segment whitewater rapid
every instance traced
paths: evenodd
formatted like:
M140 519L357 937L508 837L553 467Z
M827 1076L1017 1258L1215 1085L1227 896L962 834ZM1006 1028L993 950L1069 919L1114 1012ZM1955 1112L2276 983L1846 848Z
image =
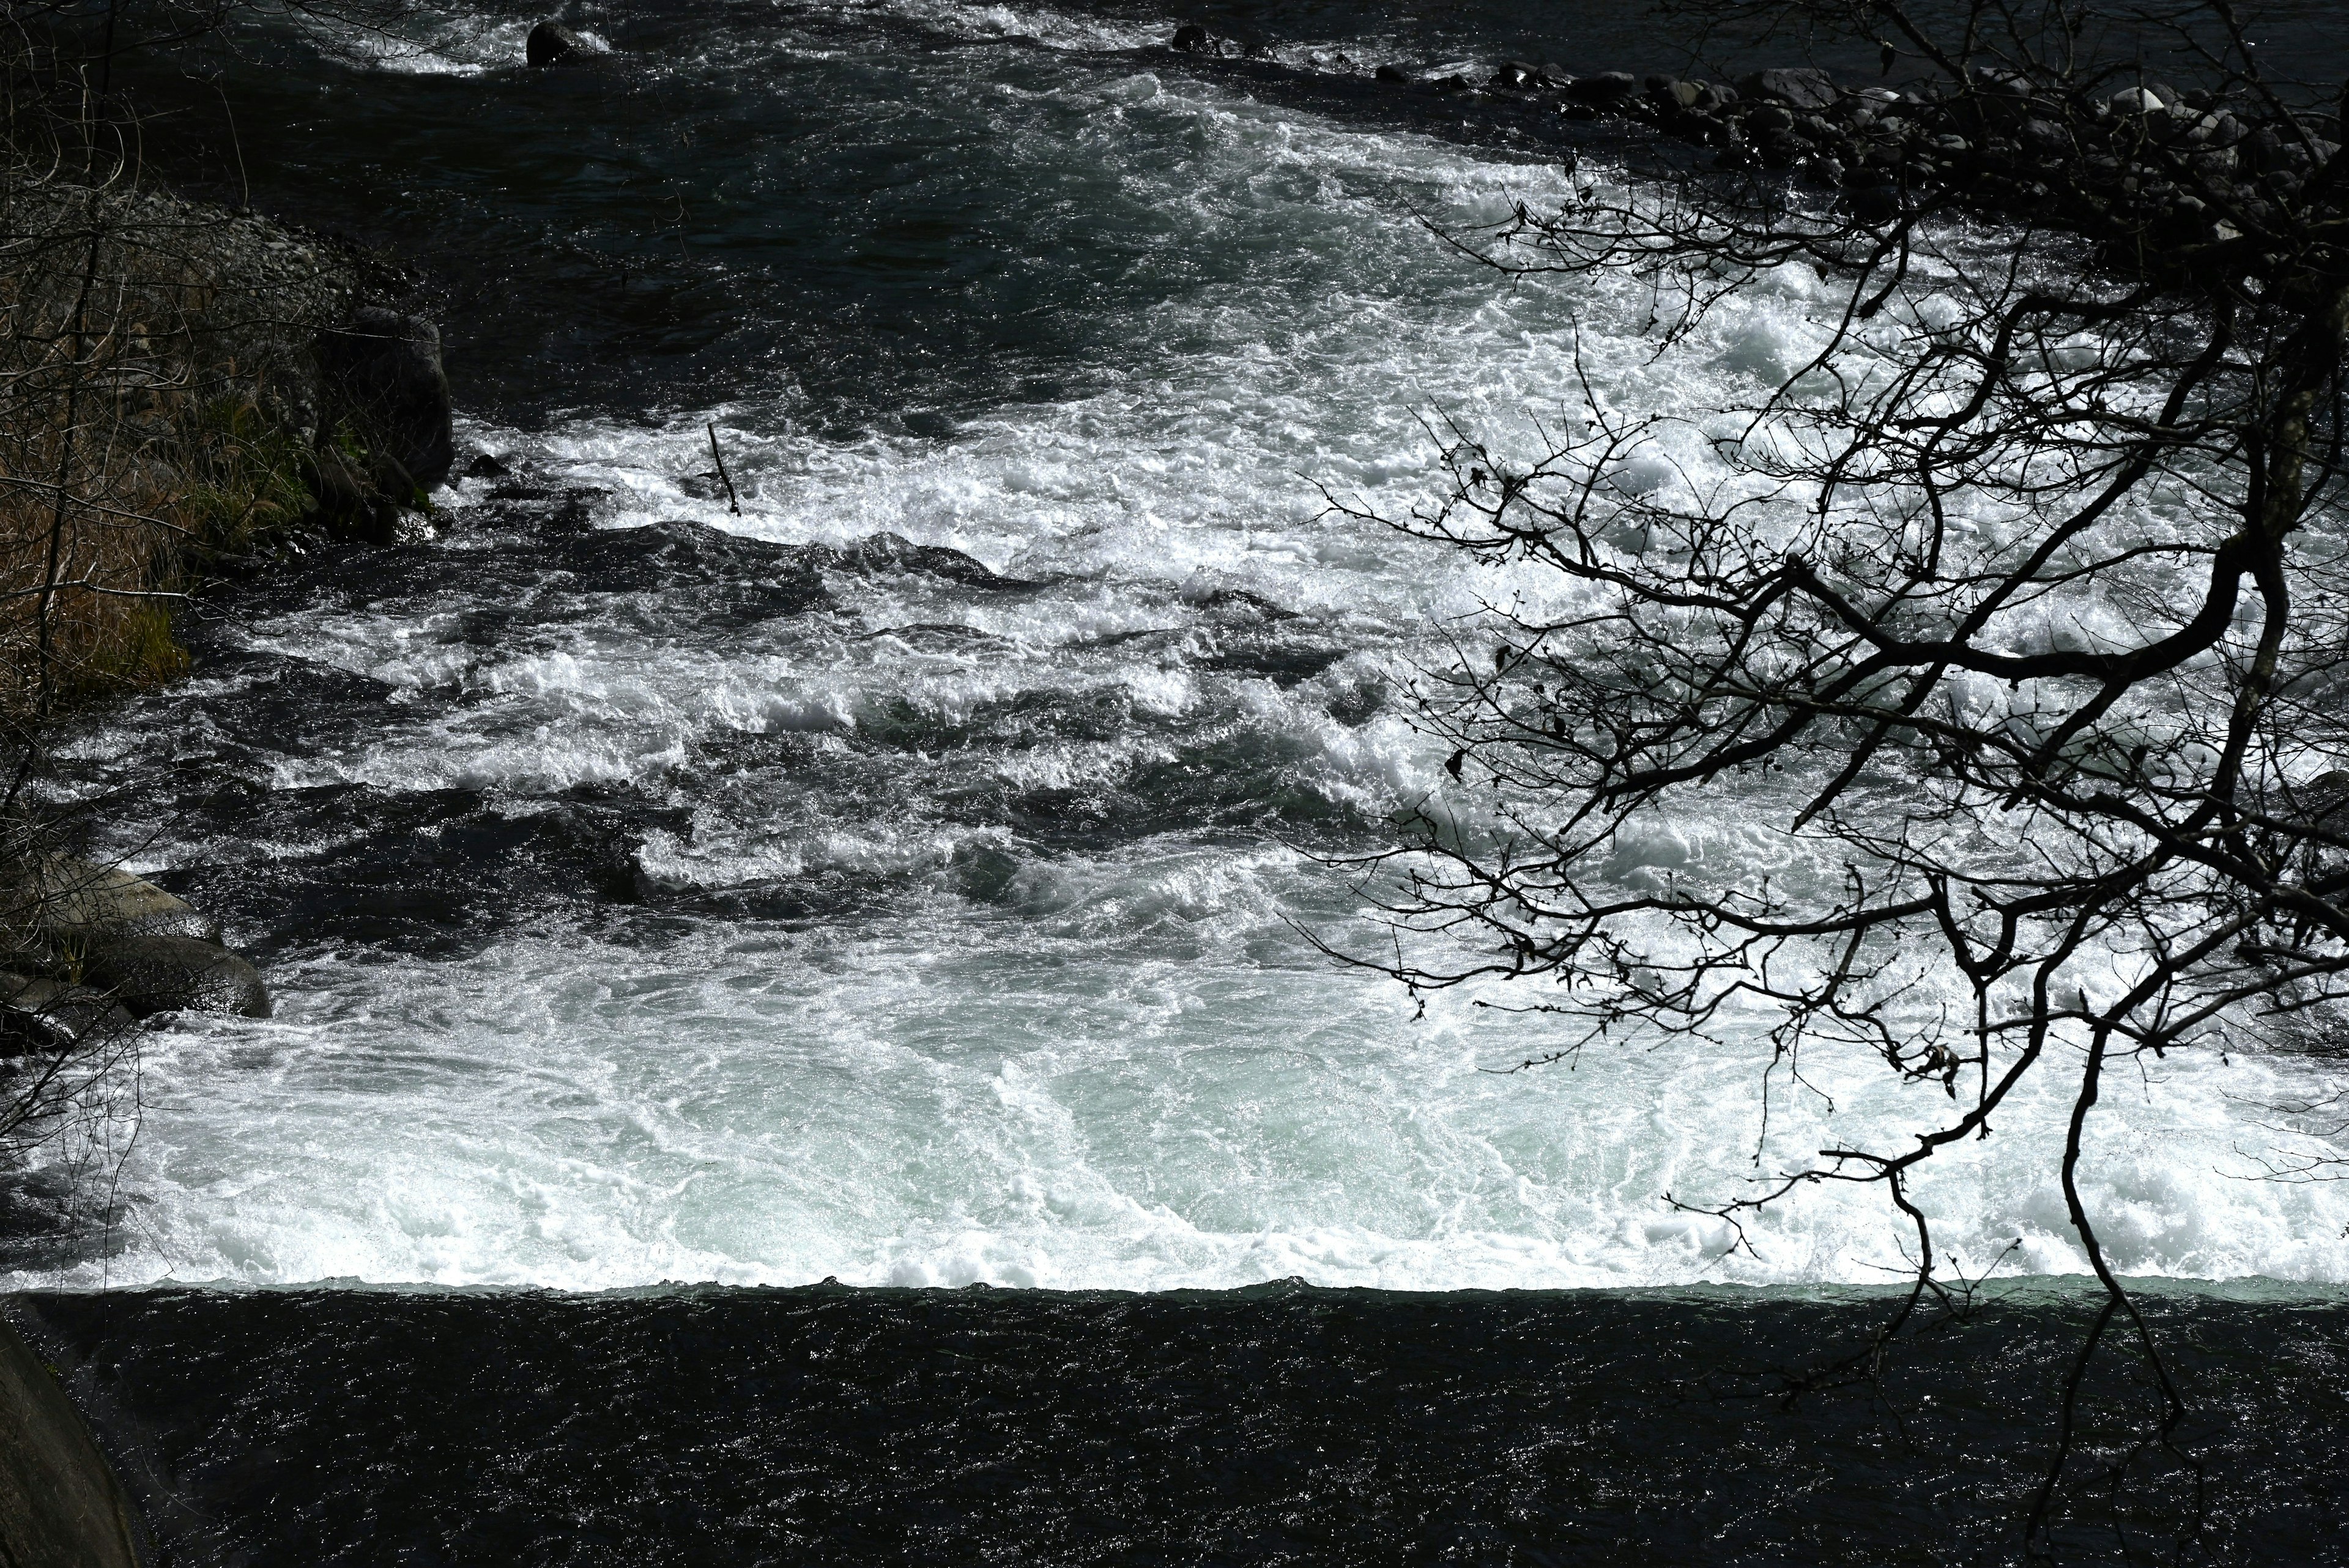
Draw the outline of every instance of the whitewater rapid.
M1409 1289L1888 1282L1910 1240L1874 1188L1809 1186L1738 1231L1704 1214L1831 1143L1899 1146L1945 1111L1936 1085L1899 1086L1874 1057L1807 1060L1808 1090L1765 1080L1766 1047L1617 1041L1529 1074L1493 1071L1568 1040L1567 1023L1428 999L1323 958L1299 928L1371 954L1387 940L1331 858L1377 846L1393 811L1444 794L1444 755L1400 695L1485 604L1557 589L1526 572L1492 573L1330 511L1330 494L1399 515L1429 498L1444 417L1525 452L1573 395L1574 361L1618 408L1696 410L1748 397L1806 357L1820 291L1796 268L1748 289L1680 354L1656 358L1645 296L1508 280L1458 256L1415 220L1474 223L1568 197L1575 178L1554 162L1297 113L1229 86L1141 68L1133 40L969 6L921 12L921 25L968 38L948 65L973 152L1002 181L999 244L1048 274L1063 250L1117 258L1040 325L1050 364L1011 395L943 394L926 419L844 429L780 369L660 407L593 406L518 423L473 410L460 438L615 531L680 518L756 541L851 546L883 532L964 552L1015 583L990 589L918 575L834 576L835 611L719 626L697 618L707 585L685 581L585 599L557 584L488 606L477 574L529 521L487 476L455 488L426 587L260 614L220 635L270 670L323 670L380 696L333 733L236 738L246 775L277 798L394 802L471 791L490 815L523 822L596 790L630 790L669 813L629 851L657 921L620 925L558 902L453 947L287 938L271 966L274 1020L184 1020L148 1038L118 1219L103 1247L16 1269L8 1284L357 1281L597 1289L685 1281L1178 1289L1288 1279ZM2349 1185L2263 1180L2262 1155L2332 1148L2273 1110L2329 1092L2305 1063L2186 1052L2110 1085L2090 1130L2084 1187L2115 1265L2130 1274L2349 1284ZM2058 1054L1982 1142L1937 1156L1916 1186L1942 1250L1966 1273L2068 1274L2084 1267L2052 1177L2075 1064ZM333 847L328 828L282 832L266 817L124 839L134 869L296 862ZM88 740L83 760L99 774L149 767L258 677L241 665ZM1775 798L1749 794L1633 851L1666 863L1768 854ZM454 19L429 47L366 70L481 74L512 23ZM742 498L739 515L700 472L713 426Z

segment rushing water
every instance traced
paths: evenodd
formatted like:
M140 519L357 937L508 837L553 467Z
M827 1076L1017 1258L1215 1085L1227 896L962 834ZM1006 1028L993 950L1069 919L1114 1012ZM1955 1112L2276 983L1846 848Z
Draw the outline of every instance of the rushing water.
M1402 1289L1881 1281L1903 1241L1874 1192L1814 1189L1759 1226L1751 1253L1663 1199L1722 1199L1833 1136L1892 1140L1935 1107L1864 1060L1812 1064L1822 1095L1782 1095L1765 1139L1758 1050L1628 1043L1543 1074L1486 1072L1565 1037L1543 1021L1432 1002L1323 959L1296 928L1371 952L1387 941L1326 857L1377 846L1390 814L1448 784L1402 693L1448 628L1494 594L1543 590L1328 513L1324 491L1404 512L1432 482L1434 413L1520 442L1569 395L1572 353L1624 407L1686 409L1748 394L1806 351L1816 287L1797 271L1749 291L1686 353L1653 359L1644 296L1514 283L1458 256L1416 220L1470 221L1566 192L1565 150L1370 84L1359 67L1413 39L1333 37L1338 10L1295 16L1280 57L1325 69L1197 65L1164 49L1164 16L905 5L645 8L584 17L615 52L585 69L515 69L523 16L458 12L341 63L288 47L229 85L245 117L241 177L296 209L398 239L442 277L464 445L511 470L460 484L437 542L329 560L224 599L194 681L108 724L78 760L134 863L223 912L281 994L274 1022L183 1025L152 1037L121 1225L103 1247L26 1261L23 1282L363 1280L612 1288L669 1280L1223 1288L1288 1276ZM2274 1105L2322 1090L2296 1063L2183 1054L2096 1120L2090 1188L2121 1267L2139 1274L2349 1281L2349 1189L2255 1181ZM2045 1158L2064 1090L2054 1073L1992 1141L1938 1159L1924 1190L1961 1264L2041 1273L2081 1267ZM1623 850L1624 862L1772 856L1775 798L1750 793ZM713 425L742 501L735 514L708 470ZM866 543L885 535L964 553L924 559Z
M289 566L210 605L193 681L110 718L71 762L129 863L220 913L278 992L271 1022L184 1020L150 1036L114 1223L14 1248L18 1288L188 1282L643 1287L671 1282L1218 1290L1279 1279L1396 1290L1875 1283L1899 1272L1903 1236L1871 1191L1811 1188L1734 1237L1663 1199L1723 1199L1828 1137L1896 1142L1939 1108L1866 1060L1814 1063L1815 1095L1779 1095L1764 1134L1762 1051L1623 1042L1546 1073L1495 1075L1562 1030L1400 990L1322 958L1299 928L1365 952L1388 940L1331 859L1385 843L1390 815L1448 784L1404 692L1454 626L1496 593L1543 591L1328 513L1324 490L1405 511L1432 483L1434 413L1520 441L1569 394L1570 348L1625 407L1702 409L1798 363L1816 290L1791 274L1743 295L1686 353L1653 360L1644 297L1507 281L1459 257L1418 221L1470 222L1568 188L1564 140L1373 88L1366 67L1525 54L1592 67L1670 65L1644 13L1602 8L1561 38L1541 7L1228 6L1214 15L1273 44L1275 64L1195 62L1163 49L1175 17L1137 5L696 4L577 12L610 57L543 74L518 68L525 12L436 7L400 42L253 40L220 97L150 90L194 126L235 103L237 135L191 136L182 175L396 245L435 279L468 459L437 540ZM2261 1181L2261 1155L2328 1146L2274 1127L2272 1106L2327 1091L2304 1062L2185 1054L2108 1094L2091 1131L2084 1187L2116 1265L2136 1275L2287 1282L2311 1298L2349 1282L2349 1186ZM2059 1071L1920 1183L1940 1243L1969 1272L2069 1275L2083 1266L2050 1173L2065 1093ZM1766 855L1776 799L1753 794L1626 850L1626 864ZM119 1310L234 1326L275 1298L196 1294ZM392 1299L323 1296L312 1352ZM36 1220L66 1176L35 1169L14 1200ZM709 469L713 425L741 502L735 514ZM2281 25L2322 29L2323 7L2276 7ZM2033 1350L2013 1375L2039 1389L2055 1363Z

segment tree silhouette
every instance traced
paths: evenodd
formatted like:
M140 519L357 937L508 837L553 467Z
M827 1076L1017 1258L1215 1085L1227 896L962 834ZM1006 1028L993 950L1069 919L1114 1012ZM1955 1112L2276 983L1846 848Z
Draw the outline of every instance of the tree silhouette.
M1364 883L1397 924L1459 940L1356 958L1423 992L1495 979L1556 981L1532 1003L1602 1035L1767 1038L1773 1072L1798 1072L1806 1049L1864 1047L1894 1075L1935 1085L1946 1114L1898 1147L1832 1147L1711 1212L1734 1223L1816 1181L1878 1186L1912 1237L1910 1289L1873 1343L1809 1381L1867 1376L1893 1336L1958 1295L1910 1184L1920 1167L1958 1141L1984 1137L2027 1079L2062 1074L2072 1101L2057 1179L2104 1301L2065 1387L2054 1453L2028 1521L2028 1554L2049 1557L2082 1376L2109 1328L2124 1321L2158 1390L2159 1413L2115 1472L2167 1467L2189 1542L2200 1528L2200 1474L2176 1441L2184 1399L2104 1250L2078 1185L2083 1137L2106 1079L2124 1060L2315 1026L2349 971L2349 773L2340 772L2349 585L2341 504L2343 348L2349 319L2349 171L2333 108L2274 78L2223 0L2140 10L2097 3L1960 7L1945 27L1894 4L1775 0L1683 6L1701 22L1798 24L1925 64L1930 78L1909 94L1845 94L1816 114L1748 115L1791 138L1769 148L1707 128L1720 157L1584 182L1574 201L1444 238L1506 273L1635 281L1653 302L1653 351L1669 365L1740 291L1802 268L1817 348L1738 408L1625 409L1588 375L1537 455L1444 425L1441 501L1382 523L1552 583L1456 628L1459 659L1422 684L1423 719L1450 742L1454 800L1423 806ZM1625 867L1627 844L1726 804L1772 836L1772 852L1730 866ZM2149 81L2143 62L2156 44L2189 91Z

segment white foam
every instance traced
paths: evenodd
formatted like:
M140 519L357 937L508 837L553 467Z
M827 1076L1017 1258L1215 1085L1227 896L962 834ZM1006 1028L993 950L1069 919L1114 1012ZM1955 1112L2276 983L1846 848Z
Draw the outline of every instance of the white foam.
M453 641L466 583L418 605L297 611L251 629L254 645L385 680L394 696L371 732L341 754L274 757L278 786L478 787L515 804L585 782L632 780L656 794L711 740L795 732L843 768L875 737L918 737L848 794L685 794L695 832L656 836L642 861L656 882L701 889L833 873L905 885L886 914L806 930L706 920L671 947L632 949L565 929L503 938L463 961L315 953L277 967L278 1020L185 1024L151 1040L145 1127L125 1177L138 1219L128 1252L66 1280L357 1280L603 1287L684 1279L1163 1287L1238 1285L1278 1276L1406 1288L1878 1281L1898 1272L1906 1236L1875 1189L1821 1184L1735 1231L1664 1199L1718 1205L1832 1140L1894 1145L1947 1111L1934 1086L1898 1087L1876 1059L1808 1058L1809 1094L1776 1079L1764 1140L1766 1049L1734 1029L1721 1046L1615 1044L1532 1075L1484 1071L1570 1042L1562 1021L1412 999L1316 954L1288 922L1376 951L1342 877L1238 823L1137 833L1107 847L1025 853L999 897L974 901L947 874L968 852L1019 849L1010 831L935 805L945 788L1115 790L1186 750L1366 819L1425 798L1471 829L1485 805L1444 795L1444 751L1396 713L1341 723L1325 700L1443 658L1428 629L1513 597L1537 607L1564 590L1526 568L1497 571L1328 515L1309 477L1397 514L1428 499L1433 449L1413 408L1454 413L1521 458L1572 396L1572 351L1619 410L1699 410L1743 399L1816 350L1816 280L1787 274L1731 302L1675 359L1655 362L1638 290L1583 287L1508 284L1454 257L1407 219L1405 202L1464 219L1565 192L1557 171L1485 160L1423 138L1342 129L1123 69L1074 77L1111 113L1180 130L1182 166L1124 168L1188 247L1257 257L1140 315L1064 401L979 411L948 437L819 438L789 399L574 421L543 439L469 423L464 436L605 489L604 525L685 517L774 540L843 545L886 529L1046 583L1017 596L960 592L916 578L838 578L843 616L786 618L706 640L648 635L618 619L539 626L495 649ZM2293 1063L2182 1054L2097 1112L2085 1180L2116 1264L2135 1274L2349 1282L2349 1187L2258 1182L2261 1106L2312 1091ZM1945 1150L1919 1179L1942 1247L1966 1268L2064 1273L2082 1266L2052 1179L2071 1063L2058 1056L2002 1118L1996 1139ZM1628 881L1692 867L1805 876L1808 853L1773 830L1800 781L1742 781L1732 810L1660 815L1623 840L1615 872ZM1293 686L1206 666L1226 587L1261 594L1350 652L1328 673ZM1652 491L1726 477L1708 430L1671 429L1637 483ZM1107 735L1018 730L1022 701L1097 703L1123 716ZM709 419L720 423L745 515L691 493ZM244 841L163 846L185 862L303 852L305 846ZM1074 122L1067 157L1119 158L1119 131ZM984 639L944 647L902 628L945 618Z
M1576 1066L1503 1077L1484 1071L1554 1033L1441 999L1415 1023L1402 998L1302 962L1278 926L1278 867L1145 850L1092 888L1059 888L1022 916L796 936L737 928L658 955L573 940L511 940L466 963L311 964L277 976L286 1004L277 1023L181 1030L158 1038L146 1061L147 1118L129 1189L140 1239L128 1256L76 1269L62 1282L352 1279L600 1288L674 1280L1168 1288L1232 1286L1280 1277L1402 1288L1886 1282L1899 1275L1905 1236L1877 1189L1816 1186L1747 1224L1748 1252L1727 1223L1664 1202L1724 1203L1831 1139L1928 1125L1943 1108L1935 1088L1894 1089L1873 1061L1806 1063L1838 1109L1780 1082L1764 1140L1758 1046L1593 1049ZM2184 1056L2108 1098L2090 1127L2086 1197L2116 1265L2130 1274L2337 1282L2349 1276L2349 1189L2264 1182L2246 1149L2274 1145L2249 1106L2308 1088L2289 1064ZM2067 1273L2084 1267L2050 1178L2074 1064L2062 1062L2004 1116L1994 1141L1949 1150L1918 1182L1945 1257L1968 1272Z

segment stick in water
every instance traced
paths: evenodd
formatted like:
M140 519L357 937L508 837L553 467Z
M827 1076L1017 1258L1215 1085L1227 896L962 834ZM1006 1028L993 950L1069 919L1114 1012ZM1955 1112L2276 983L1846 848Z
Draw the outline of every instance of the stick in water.
M710 448L719 476L725 486L729 496L730 512L737 516L741 514L735 491L722 460L713 421L708 427Z

